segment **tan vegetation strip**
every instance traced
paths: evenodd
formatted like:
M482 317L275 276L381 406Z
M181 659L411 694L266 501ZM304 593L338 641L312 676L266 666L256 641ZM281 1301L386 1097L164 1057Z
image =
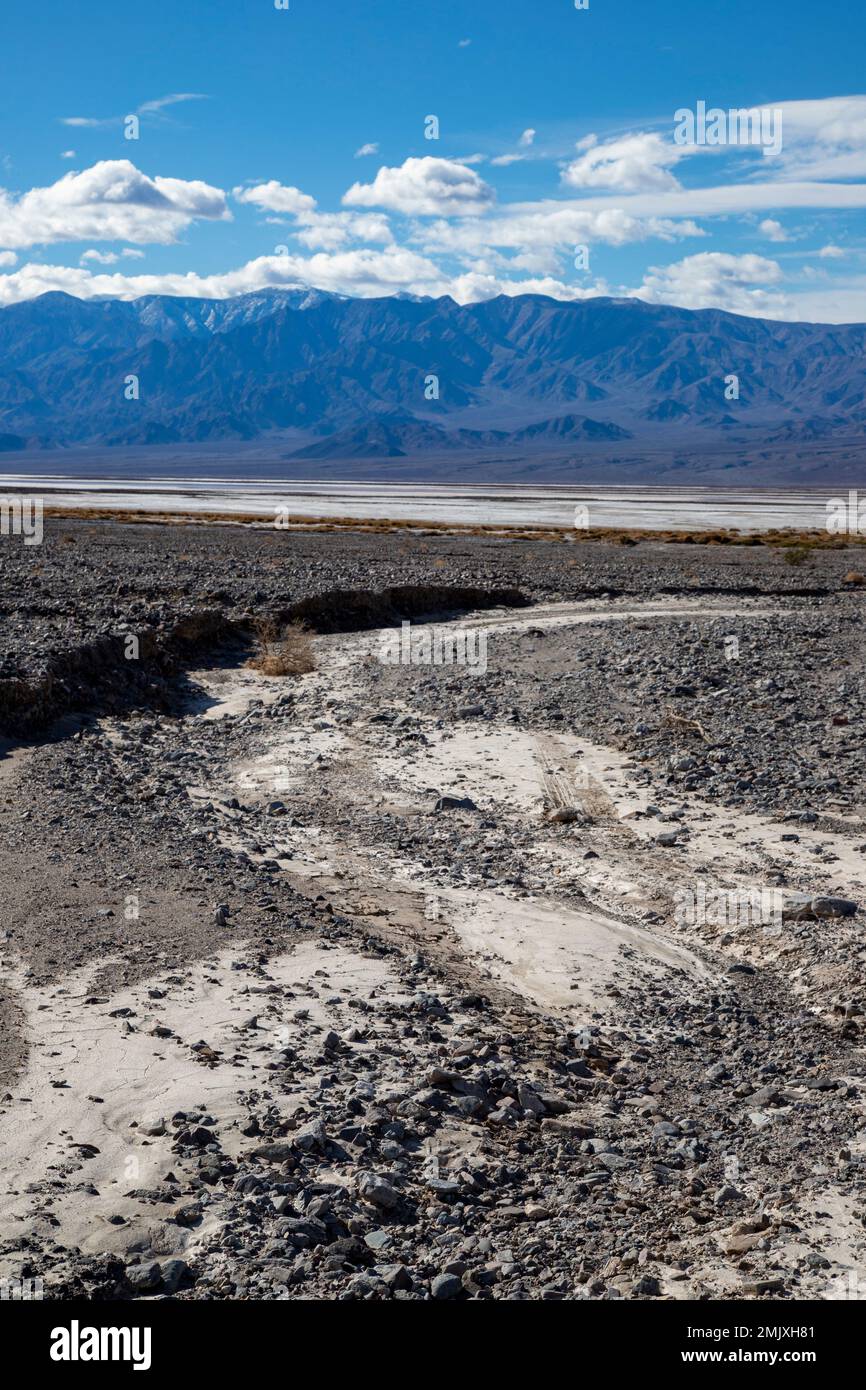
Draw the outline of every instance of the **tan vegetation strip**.
M611 541L626 545L641 542L785 547L805 552L812 549L843 549L855 546L866 546L866 535L831 535L821 531L774 528L759 532L723 528L696 530L623 528L615 527L578 528L545 524L463 523L412 519L288 516L276 527L273 514L204 512L171 512L80 507L45 507L45 516L68 520L111 521L119 524L188 525L226 525L314 531L352 530L380 534L411 530L418 530L442 534L489 535L505 536L511 539L552 540L569 543L592 541ZM798 563L802 556L794 554L791 562Z

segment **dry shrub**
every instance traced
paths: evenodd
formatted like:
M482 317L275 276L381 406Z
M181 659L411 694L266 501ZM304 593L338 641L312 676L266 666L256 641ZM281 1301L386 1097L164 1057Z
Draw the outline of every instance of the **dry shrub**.
M311 672L317 668L312 635L303 624L295 622L280 628L272 619L261 619L256 624L256 633L260 651L246 664L267 676L280 677L297 676Z
M366 519L351 517L322 517L291 515L285 521L295 531L327 535L344 530L387 536L416 531L430 535L495 537L513 541L554 541L579 544L587 542L618 542L623 528L611 527L576 528L566 525L529 524L519 527L501 523L468 523L414 519ZM762 546L829 550L866 546L866 535L830 535L825 530L799 531L793 528L772 528L758 532L743 532L733 528L722 530L651 530L632 528L628 533L633 540L663 544L712 544L751 547ZM46 506L45 517L79 520L96 520L124 524L192 527L214 525L270 531L274 524L274 515L209 512L182 513ZM398 553L428 552L430 547L422 543L404 548ZM99 531L91 530L88 534L99 535Z
M797 567L802 566L809 558L809 548L804 545L799 545L783 549L782 553L784 561L789 565Z

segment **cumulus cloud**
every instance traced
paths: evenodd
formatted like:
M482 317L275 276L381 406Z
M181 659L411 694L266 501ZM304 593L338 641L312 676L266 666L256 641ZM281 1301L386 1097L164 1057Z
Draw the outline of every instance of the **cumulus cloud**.
M76 156L76 151L72 149L61 152L60 158L65 160L74 159Z
M293 234L301 244L310 249L335 250L346 245L349 241L364 241L376 243L393 243L393 237L387 217L380 213L326 213L314 212L299 215L297 227Z
M101 161L81 173L70 172L48 188L35 188L17 198L0 188L0 244L19 248L62 241L92 240L117 240L169 244L196 219L229 220L224 192L202 182L159 177L149 178L127 160Z
M458 303L465 304L485 301L501 295L512 297L524 294L543 295L564 301L577 301L608 293L607 286L597 284L590 288L569 285L553 277L548 276L521 280L503 279L489 272L470 271L454 278L449 287L449 293Z
M771 241L779 243L785 242L789 240L788 234L780 222L772 218L768 218L761 221L758 228L759 232Z
M132 299L149 293L208 298L227 298L268 288L312 287L361 298L391 295L400 291L434 297L449 294L460 303L471 303L501 295L542 294L561 300L580 300L610 294L694 308L717 307L741 314L823 322L866 321L866 277L813 292L786 295L773 290L782 275L776 263L757 256L697 255L664 267L653 267L639 288L611 288L603 281L576 287L548 274L518 278L499 274L481 260L456 277L446 274L433 261L393 245L379 251L365 248L333 254L321 253L308 257L281 254L258 258L234 270L210 276L172 273L128 276L120 272L96 272L87 267L50 266L33 262L0 277L0 305L15 303L55 289L82 298L109 296Z
M379 250L360 248L332 254L318 253L310 257L277 254L255 259L235 270L204 277L193 272L128 275L121 272L95 273L86 266L72 267L29 263L0 278L0 306L26 299L57 289L83 299L106 295L130 300L149 293L206 298L227 298L262 289L308 286L361 298L387 296L401 291L438 296L449 292L449 278L429 260L405 248L392 246Z
M264 210L296 215L300 213L312 212L317 206L316 200L292 186L281 185L276 179L268 182L250 187L237 187L232 190L233 196L238 202L254 205Z
M350 206L383 207L406 215L457 217L476 215L485 211L495 202L495 191L467 165L446 159L427 156L423 158L409 158L398 168L381 167L372 184L355 183L343 197L343 204Z
M266 183L250 187L236 187L232 193L237 201L294 218L296 225L290 233L309 249L336 251L352 241L366 241L376 243L391 243L393 238L387 217L382 213L320 212L315 199L294 187L281 185L275 179ZM269 222L281 223L282 218L268 218Z
M645 190L674 190L681 186L669 169L688 151L654 133L634 133L602 144L597 144L596 137L589 137L578 144L579 157L563 170L562 180L566 185L576 188L606 188L614 191L630 193Z
M551 276L508 280L478 267L452 278L445 274L434 263L403 248L390 247L378 252L365 248L332 255L318 254L311 257L276 255L258 258L234 271L203 277L193 273L126 276L121 273L96 273L84 266L76 268L30 263L12 274L0 275L0 306L57 289L84 299L108 295L129 300L146 294L167 294L219 299L268 288L308 286L361 298L387 296L401 291L434 297L449 294L459 303L473 303L500 295L542 294L565 300L585 299L609 290L602 282L590 288L571 286Z
M671 304L693 309L715 307L741 314L772 317L785 315L787 297L764 287L779 284L783 277L779 263L754 254L740 255L716 252L694 254L666 267L652 267L643 280L642 286L632 293L637 297L652 303Z
M776 260L712 251L648 269L642 282L614 289L571 271L577 245L620 247L652 239L669 242L708 234L698 220L740 216L768 242L783 244L803 234L786 228L780 218L799 209L866 210L866 183L853 181L866 139L866 96L784 104L783 153L763 179L739 178L743 152L720 150L711 166L726 181L709 187L683 187L674 175L675 164L695 151L673 145L669 133L638 131L609 140L590 135L579 143L562 173L563 189L557 198L497 206L495 190L473 169L485 156L411 158L347 189L340 212L323 211L312 196L274 180L235 187L234 199L284 228L283 239L292 242L291 254L263 256L224 274L127 274L121 260L143 253L121 243L173 243L197 219L230 220L224 192L199 182L146 176L127 160L105 161L22 195L0 190L0 248L0 303L58 288L81 296L159 293L223 297L298 283L359 297L406 292L433 296L448 293L461 303L503 294L539 293L570 301L608 292L694 308L715 306L744 314L849 321L861 311L866 284L842 277L831 262L857 253L831 244L811 251L786 287ZM74 239L86 246L78 266L19 265L13 249ZM530 126L491 164L502 166L535 158L536 130ZM179 93L138 108L153 120L174 103L196 95ZM372 142L355 151L359 159L379 152ZM103 123L82 117L68 119L86 125Z

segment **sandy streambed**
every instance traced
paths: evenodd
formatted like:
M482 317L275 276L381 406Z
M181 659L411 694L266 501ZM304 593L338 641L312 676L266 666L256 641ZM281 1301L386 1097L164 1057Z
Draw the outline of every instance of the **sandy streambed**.
M270 1065L281 1048L309 1049L327 1029L348 1027L345 995L398 997L398 986L385 963L349 951L305 941L261 970L245 955L243 943L177 975L158 976L107 998L91 995L87 971L66 978L62 986L37 989L11 976L26 1010L30 1052L27 1070L4 1099L0 1121L0 1242L25 1234L49 1236L59 1225L65 1242L86 1252L152 1250L168 1256L192 1249L209 1230L208 1215L191 1230L177 1223L172 1204L148 1202L146 1193L164 1187L177 1163L171 1149L170 1117L180 1111L204 1114L219 1133L223 1151L234 1157L245 1142L240 1131L248 1113L240 1103L240 1091L267 1084Z
M782 840L784 823L689 797L689 815L675 823L653 805L630 755L575 734L542 732L488 720L448 723L420 716L421 739L398 749L382 745L365 680L384 636L375 632L318 639L319 668L293 686L308 716L270 726L251 757L228 770L221 791L256 805L281 796L314 801L323 776L349 818L357 807L387 808L410 817L426 816L437 793L446 792L492 808L503 826L535 827L527 858L537 872L528 890L481 882L460 890L439 869L384 842L365 843L362 835L335 836L333 823L295 827L275 819L270 843L253 851L280 864L281 870L333 893L339 906L362 897L385 904L396 888L414 891L418 916L434 919L452 949L539 1006L577 1016L591 1004L609 1006L624 983L639 989L641 979L677 973L696 982L717 978L727 958L707 956L700 932L682 934L671 907L678 888L758 886L780 871L814 892L858 891L866 885L863 856L846 834L811 831L808 844ZM761 607L742 609L687 600L629 605L543 604L521 612L494 612L436 626L510 631L643 619L736 617L740 621L780 611ZM283 686L245 673L198 676L214 703L208 717L239 712L245 698L274 702ZM785 943L768 936L730 942L727 961L757 950L771 954ZM549 812L574 807L584 819L577 829L550 823ZM344 703L364 713L339 727L322 715ZM681 826L682 833L672 847L659 844L661 833ZM226 831L234 848L243 848L244 836L236 823Z
M480 1124L469 1113L486 1069L514 1071L516 1049L540 1036L552 1040L550 1080L566 1092L567 1122L586 1121L559 1165L557 1131L516 1122L513 1137L539 1144L527 1169L563 1181L555 1222L550 1251L569 1249L588 1196L573 1187L576 1166L601 1202L581 1232L607 1259L604 1183L647 1216L666 1294L705 1288L734 1297L744 1274L734 1221L771 1201L773 1222L744 1253L769 1270L778 1253L811 1291L853 1267L861 1246L843 1151L858 1158L862 1125L855 1048L841 1043L832 1007L857 926L785 924L775 936L679 921L671 907L678 890L749 887L781 878L799 891L860 893L864 879L856 814L784 840L787 825L654 783L636 756L585 736L580 727L533 727L530 699L517 719L500 698L464 711L459 681L443 705L379 666L380 632L317 638L318 669L294 682L272 681L247 668L200 671L186 718L156 722L154 747L137 754L135 721L106 721L98 752L102 777L117 769L124 815L143 780L156 811L180 802L178 852L199 837L218 847L219 867L184 882L196 939L160 971L160 940L149 944L146 977L115 987L141 945L133 928L93 930L105 949L91 967L37 976L11 934L1 983L22 1009L30 1061L0 1104L1 1242L24 1238L132 1259L188 1257L203 1281L233 1264L237 1223L263 1263L282 1265L266 1234L282 1213L286 1173L258 1158L250 1114L282 1140L313 1117L334 1115L336 1133L370 1147L348 1160L336 1144L300 1164L332 1191L355 1192L361 1166L391 1164L398 1187L407 1179L398 1133L373 1137L379 1105L403 1106L414 1123L437 1087L453 1087L440 1124L424 1122L417 1177L423 1237L427 1221L421 1159L436 1174L453 1173L513 1131L488 1106ZM689 601L553 605L460 619L517 640L500 648L507 660L533 628L558 633L542 677L568 671L570 626L734 616L730 607ZM187 1120L218 1136L219 1179L200 1178L202 1155L177 1138ZM732 1214L713 1208L713 1191L734 1158L739 1192ZM214 892L231 902L229 929L212 945ZM80 927L81 905L63 890L64 922ZM785 1223L792 1193L773 1194L776 1181L794 1186L797 1222ZM802 1274L804 1256L818 1249L830 1262ZM614 1272L626 1296L636 1277L629 1263ZM269 913L262 930L244 920L254 905ZM107 969L109 948L127 951L116 974ZM434 809L443 794L475 803ZM246 1248L231 1281L249 1277ZM840 950L811 968L829 940ZM195 1220L180 1217L194 1197Z

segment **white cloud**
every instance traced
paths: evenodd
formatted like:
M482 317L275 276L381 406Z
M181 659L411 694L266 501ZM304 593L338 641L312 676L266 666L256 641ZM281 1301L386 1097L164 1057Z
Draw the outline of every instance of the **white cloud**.
M591 298L608 292L607 287L596 285L590 288L572 286L552 277L535 278L518 281L499 278L492 274L475 271L470 271L453 279L448 292L457 302L463 304L485 301L500 295L515 296L525 294L543 295L564 301L574 301Z
M491 165L498 167L507 167L515 163L524 161L527 157L525 152L533 146L537 132L534 128L526 128L519 138L517 151L501 155L491 159Z
M516 269L528 272L532 274L544 276L558 272L560 265L560 255L556 249L547 247L539 247L506 257L496 252L491 253L496 259L498 268L512 271Z
M458 47L463 48L470 46L473 41L469 38L465 38L458 41Z
M797 321L823 323L866 323L866 277L857 277L849 280L790 296L790 311L784 316Z
M94 273L87 267L52 266L32 262L9 274L0 275L0 306L31 298L54 289L82 298L105 296L132 299L149 293L208 298L228 298L256 290L306 285L356 297L388 296L400 291L438 296L449 292L450 278L429 260L405 248L392 246L379 250L362 248L331 254L319 253L312 256L276 255L258 258L230 272L202 277L194 272L128 275L119 272Z
M297 279L321 289L362 297L389 295L404 289L423 294L446 293L447 279L439 268L430 261L403 247L390 246L380 250L365 248L342 251L335 254L319 253L307 259L293 256L276 258L287 263L287 270ZM264 274L268 274L269 268L263 267Z
M605 201L598 210L585 210L580 203L549 203L512 206L485 218L452 223L441 221L415 229L414 238L428 254L478 255L493 247L537 253L544 248L565 252L580 244L598 242L618 246L653 238L670 241L679 238L703 235L702 229L691 220L677 221L657 217L637 218L623 211L621 206Z
M133 248L123 248L119 253L89 249L81 255L80 260L82 264L90 263L102 265L114 265L122 258L144 259L144 252Z
M259 258L233 271L218 275L172 274L126 276L121 273L94 273L84 267L75 268L31 263L10 275L0 275L0 305L14 303L56 289L84 299L107 295L130 299L151 293L222 299L266 288L286 288L303 285L361 298L387 296L400 291L436 297L449 294L460 303L476 302L500 295L542 294L565 300L578 300L609 292L603 283L590 287L574 287L550 276L511 280L477 268L455 278L449 277L430 261L396 246L378 252L363 248L334 255L320 254L308 258L280 255Z
M59 288L81 296L162 293L220 297L297 282L351 295L450 294L464 303L498 294L541 293L569 301L609 292L602 282L570 273L575 246L624 246L653 238L668 241L707 234L696 220L739 216L766 241L781 244L797 239L797 210L866 211L866 182L845 181L866 170L866 96L783 104L783 153L758 180L742 173L749 151L717 149L712 166L727 182L708 187L683 187L674 176L674 165L695 150L673 145L669 135L639 131L611 140L588 136L578 144L561 178L571 195L497 207L495 190L472 168L486 157L408 159L398 168L380 167L373 181L353 183L337 212L321 211L314 197L274 180L237 187L233 196L284 228L283 240L295 239L291 256L263 256L224 274L124 274L120 258L143 256L127 242L173 243L198 218L231 220L223 191L199 182L147 177L126 160L106 161L19 196L0 190L0 248L79 240L86 247L79 266L19 265L12 250L0 252L0 302ZM832 262L859 252L831 244L803 254L786 286L777 261L716 251L686 257L671 265L650 267L640 284L614 290L619 294L695 308L713 305L746 314L845 321L865 317L866 280L844 279ZM498 168L535 157L536 130L528 126L510 151L489 161ZM191 100L195 94L178 93L138 108L155 121L175 101ZM395 243L390 212L415 219ZM378 152L378 145L366 144L355 153L358 159ZM106 124L82 117L67 119L85 125ZM99 241L118 243L98 250Z
M238 202L255 205L265 210L296 215L301 213L312 212L317 206L316 200L292 186L284 186L274 179L266 183L247 188L237 186L232 190L233 196Z
M377 243L391 243L393 238L387 217L381 212L363 213L343 212L329 213L319 212L315 199L292 186L283 186L274 179L267 183L248 188L236 187L232 192L237 201L294 217L297 225L291 232L306 248L336 251L351 241L367 241ZM282 226L283 218L272 217L265 220Z
M76 151L71 149L65 151L61 153L60 158L65 160L72 159L76 157Z
M626 194L617 197L594 195L575 200L561 201L552 206L592 211L614 207L634 217L660 216L670 218L689 216L724 216L729 214L768 211L778 212L788 208L831 208L853 210L866 208L866 184L780 181L717 185L710 187L678 188L674 190ZM537 203L523 206L541 208L551 204Z
M135 109L135 114L153 116L161 120L169 119L161 117L164 108L180 103L208 99L203 93L173 93L164 97L144 102ZM99 128L108 127L122 123L126 118L126 115L103 118L97 118L76 116L60 118L60 124L75 128Z
M632 292L634 296L655 304L671 304L688 308L716 307L740 314L771 317L784 315L787 301L783 294L765 289L766 285L778 285L782 279L782 271L777 262L752 254L738 256L719 252L708 252L696 254L664 267L651 267L640 288Z
M0 244L19 247L63 241L90 240L122 240L170 244L196 219L229 220L224 192L199 181L144 176L129 160L103 161L80 173L71 172L49 187L33 189L16 199L5 190L0 190Z
M596 187L629 193L644 190L674 190L680 187L678 180L670 173L670 169L687 151L665 140L658 133L636 133L602 144L594 143L594 137L582 140L578 147L583 153L562 172L562 182L574 188Z
M768 218L761 221L758 228L759 232L772 242L781 243L789 240L788 235L781 223L774 219Z
M308 249L337 250L350 241L364 241L378 243L392 243L393 237L387 217L380 213L357 214L344 212L338 213L315 213L301 214L298 218L298 229L292 234Z
M164 97L143 103L137 109L138 114L155 113L166 107L180 103L207 99L204 93L173 93Z
M782 276L777 263L757 256L697 255L665 267L652 267L640 287L611 290L604 281L574 287L549 274L516 279L498 275L481 260L454 278L427 259L395 246L376 251L365 248L332 255L262 257L229 272L208 276L172 273L128 276L120 272L94 272L86 267L49 266L33 262L0 277L0 306L24 300L55 289L83 298L110 296L131 299L150 293L209 298L227 298L262 289L310 286L359 298L385 296L401 291L435 297L448 293L460 303L476 302L501 294L544 294L562 300L582 300L602 294L635 297L654 303L683 305L693 308L718 307L737 313L798 321L835 322L866 322L866 276L803 293L785 295L774 290Z
M843 179L866 175L866 95L854 95L815 100L793 101L777 103L783 117L783 143L780 177L795 179Z
M343 203L350 206L384 207L404 214L422 216L470 216L486 211L495 201L495 191L466 165L445 159L429 157L409 158L398 168L381 167L373 184L354 184L343 197Z
M147 293L222 298L262 289L304 285L358 297L385 296L401 291L432 296L449 294L463 304L502 295L541 294L564 300L579 300L610 291L604 283L574 286L544 271L543 263L532 264L532 255L506 262L495 253L491 261L503 264L506 273L497 274L488 258L478 260L463 273L452 277L430 259L405 248L391 244L380 250L364 248L305 256L291 254L260 257L233 271L208 276L172 273L128 275L118 271L100 272L93 267L112 261L112 253L93 252L79 268L31 263L0 277L0 304L8 304L56 289L83 298L107 295L132 299ZM690 274L688 261L660 272L637 293L663 301L662 275L672 283L687 279L692 290L697 276ZM530 275L515 279L513 270L528 270Z

